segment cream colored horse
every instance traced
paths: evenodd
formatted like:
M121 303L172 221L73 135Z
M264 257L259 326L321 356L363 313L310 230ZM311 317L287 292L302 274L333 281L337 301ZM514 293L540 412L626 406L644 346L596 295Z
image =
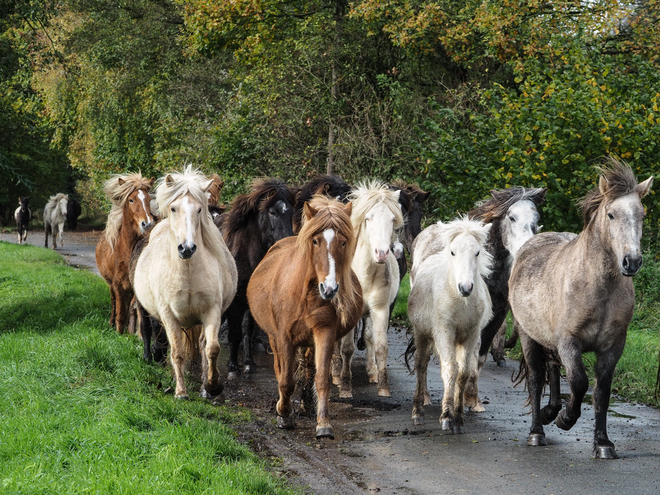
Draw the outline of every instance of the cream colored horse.
M48 240L49 234L52 234L52 239L53 249L57 248L56 231L59 239L60 247L63 247L63 231L67 216L68 195L59 192L58 194L51 196L44 210L44 219L45 241L44 247L48 248Z
M387 333L389 325L389 306L396 298L399 286L399 274L397 261L390 249L395 238L395 229L403 228L404 222L399 201L400 191L393 191L384 183L377 181L358 185L352 192L350 198L353 205L351 219L357 240L356 252L351 265L360 282L363 294L363 315L368 316L364 334L367 350L367 371L370 383L378 383L378 396L390 397L387 369L388 346ZM334 383L340 385L340 398L352 398L352 383L351 365L355 347L353 330L341 340L339 345L341 357L341 376L333 376Z
M201 396L209 398L222 392L217 366L220 350L218 337L222 314L230 304L236 292L237 274L235 263L209 213L207 194L213 183L188 165L183 174L173 173L160 180L156 192L156 200L163 219L151 232L148 245L143 250L137 262L134 283L136 297L149 314L160 320L165 328L171 348L171 361L175 372L176 384L175 397L188 398L183 375L185 360L182 328L189 328L201 324L203 328L200 344L203 369Z

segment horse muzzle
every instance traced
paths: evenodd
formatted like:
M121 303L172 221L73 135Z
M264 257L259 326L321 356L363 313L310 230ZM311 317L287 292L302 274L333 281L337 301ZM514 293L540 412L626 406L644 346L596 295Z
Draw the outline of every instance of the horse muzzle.
M339 284L335 284L334 287L329 287L323 282L319 284L319 292L321 297L326 300L331 300L337 293L339 288Z
M458 284L458 288L459 292L462 297L466 297L470 296L472 292L474 287L474 283L471 283L467 284Z
M139 225L140 230L141 234L143 234L144 235L148 228L149 229L153 224L153 222L151 220L147 221L142 220Z
M181 244L178 246L178 250L180 258L185 260L190 259L195 252L196 252L197 247L194 243L190 246Z
M638 272L641 267L643 262L643 258L641 255L637 256L630 256L626 255L623 259L621 266L621 271L622 275L629 277L635 276Z
M374 253L375 259L377 264L382 264L386 262L389 255L390 251L389 249L383 250L378 249L374 249Z

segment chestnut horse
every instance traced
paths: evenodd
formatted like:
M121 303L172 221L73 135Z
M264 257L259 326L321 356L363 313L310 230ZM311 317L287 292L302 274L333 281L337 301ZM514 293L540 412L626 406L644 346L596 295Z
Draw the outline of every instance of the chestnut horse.
M289 237L278 242L271 248L255 270L247 288L247 297L254 319L268 335L274 355L274 367L279 389L279 399L277 403L278 424L279 428L293 428L291 397L295 388L294 373L296 361L296 348L315 346L315 382L318 400L316 436L334 438L328 415L328 398L330 390L330 364L335 341L350 332L362 315L362 296L359 282L351 267L356 241L350 219L352 204L344 205L330 198L318 196L303 206L304 221L298 237Z
M130 257L135 245L152 223L149 192L153 185L153 179L144 179L140 172L123 176L115 176L105 182L104 192L112 204L105 230L96 247L96 261L99 272L110 286L112 307L109 325L114 326L119 334L123 333L128 322L129 308L133 294L133 290L129 274Z
M598 186L589 192L582 201L584 228L580 234L551 232L535 235L521 247L514 260L509 281L509 298L513 315L518 324L524 359L520 370L525 372L532 413L532 422L527 444L531 446L547 445L543 427L553 421L561 429L570 430L581 416L581 405L590 383L581 357L584 352L594 352L596 357L593 399L595 414L594 454L596 458L612 459L617 457L614 446L607 436L607 414L614 371L625 345L628 326L633 316L635 296L632 278L642 266L641 241L643 220L645 213L641 200L651 189L653 176L638 184L631 168L625 163L610 158L607 168L602 168ZM571 393L564 409L559 391L559 364L564 366ZM540 402L546 375L550 383L550 403L541 410Z

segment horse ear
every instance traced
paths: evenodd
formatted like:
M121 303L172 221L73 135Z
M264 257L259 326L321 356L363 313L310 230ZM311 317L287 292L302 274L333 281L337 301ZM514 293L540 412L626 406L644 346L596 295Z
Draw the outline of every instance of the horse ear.
M125 180L123 178L119 177L118 179L118 183L120 186L124 184L125 182Z
M174 181L173 177L169 174L168 174L165 179L165 183L167 187L171 187L174 183Z
M310 202L305 202L303 208L304 217L307 219L310 219L316 215L319 212L308 203Z
M352 202L348 202L344 207L344 212L350 217L352 213Z
M486 235L487 238L493 225L493 223L486 223L488 224L484 224L484 231Z
M639 195L640 199L644 197L648 194L651 189L653 182L653 175L646 180L644 182L640 183L636 186L635 190Z
M541 205L545 200L545 199L548 189L547 187L539 189L538 188L538 192L536 196L537 200L538 201L537 206Z
M599 190L601 194L605 195L607 191L608 187L608 182L605 176L601 174L599 181Z
M202 188L204 192L208 192L210 190L214 183L214 179L209 179L202 187Z
M155 178L153 176L149 181L149 187L150 189L154 187L153 186L155 182Z
M430 192L427 192L420 190L417 193L417 197L419 201L423 203L424 202L429 198L430 194Z
M394 191L394 195L397 201L399 201L399 200L401 193L401 189L397 189L399 190Z

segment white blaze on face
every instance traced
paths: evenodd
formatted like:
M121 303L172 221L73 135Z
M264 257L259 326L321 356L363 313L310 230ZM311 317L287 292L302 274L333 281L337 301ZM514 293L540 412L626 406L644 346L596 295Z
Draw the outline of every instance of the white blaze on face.
M182 208L186 222L186 246L190 247L194 245L194 239L193 216L193 210L195 209L195 205L190 202L188 196L184 196L182 204Z
M139 190L138 193L138 198L141 202L144 210L146 214L146 202L145 204L146 197L145 193L141 190Z
M337 285L336 280L336 272L335 261L331 254L330 247L333 240L335 236L335 231L332 229L326 229L323 234L326 241L328 253L329 267L329 271L324 282L325 286L329 289L335 289Z

